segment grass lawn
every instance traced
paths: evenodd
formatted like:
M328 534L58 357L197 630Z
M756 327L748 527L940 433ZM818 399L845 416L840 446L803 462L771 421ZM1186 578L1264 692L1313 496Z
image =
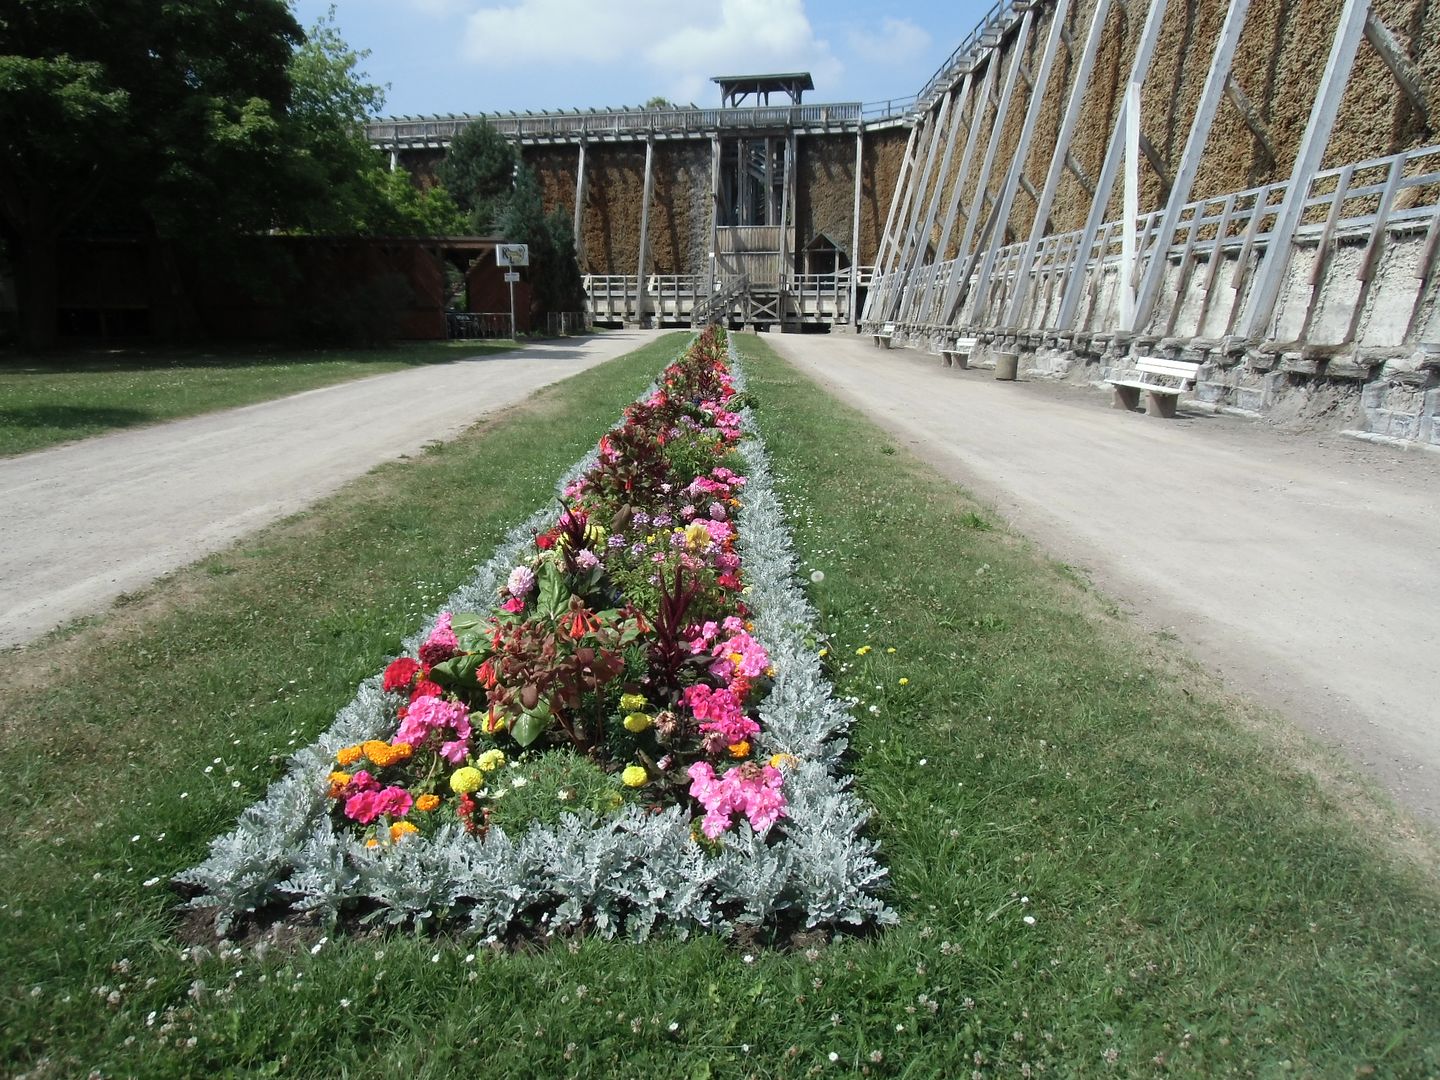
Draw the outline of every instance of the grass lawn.
M284 755L328 726L335 711L513 522L548 499L555 481L680 347L678 336L579 375L431 454L380 468L318 507L166 581L116 615L0 659L0 736L8 825L0 884L0 1074L131 1076L774 1076L1434 1075L1440 1068L1440 915L1433 863L1403 859L1336 805L1194 671L1168 671L1133 632L1072 578L749 337L749 385L796 528L804 570L825 573L816 587L840 690L856 698L853 768L892 874L899 927L795 952L708 939L634 946L583 939L513 956L406 933L329 937L321 927L198 949L187 943L162 879L191 864L278 773Z
M513 341L419 342L378 349L253 351L230 348L211 353L117 349L68 354L39 361L0 354L0 457L18 454L119 429L250 404L345 381L420 366L485 355L517 347Z

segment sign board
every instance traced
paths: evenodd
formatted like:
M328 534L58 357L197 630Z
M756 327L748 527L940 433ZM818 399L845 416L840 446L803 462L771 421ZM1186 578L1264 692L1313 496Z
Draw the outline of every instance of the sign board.
M496 246L497 265L510 267L523 266L529 266L528 244L500 244Z
M517 281L521 278L517 271L507 271L504 275L504 280L512 283Z

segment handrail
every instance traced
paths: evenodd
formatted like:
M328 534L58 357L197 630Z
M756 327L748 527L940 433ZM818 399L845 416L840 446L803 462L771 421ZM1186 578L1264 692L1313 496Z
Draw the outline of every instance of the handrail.
M531 113L509 116L483 114L427 118L393 117L366 123L366 136L372 144L381 147L414 142L447 143L472 122L483 120L498 133L513 138L565 138L627 134L657 134L769 128L857 127L862 117L862 104L854 102L734 108L694 108L623 110L559 113Z

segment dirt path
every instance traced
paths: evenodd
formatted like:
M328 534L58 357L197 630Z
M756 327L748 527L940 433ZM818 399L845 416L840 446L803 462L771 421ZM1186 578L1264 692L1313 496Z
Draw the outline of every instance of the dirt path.
M1088 572L1095 584L1150 626L1170 630L1235 690L1254 695L1345 752L1422 819L1440 820L1440 455L1363 444L1337 435L1289 434L1258 422L1194 412L1169 422L1111 411L1104 393L1044 382L1001 383L988 370L943 370L937 358L913 351L877 351L867 337L774 335L767 339L783 356L842 400L861 409L943 473L973 491L1052 555Z
M540 388L645 344L654 332L624 331L525 347L519 351L387 374L310 391L278 400L93 439L0 462L0 647L23 643L78 616L104 609L115 597L223 547L256 528L302 509L377 465L458 433L485 415L514 404Z

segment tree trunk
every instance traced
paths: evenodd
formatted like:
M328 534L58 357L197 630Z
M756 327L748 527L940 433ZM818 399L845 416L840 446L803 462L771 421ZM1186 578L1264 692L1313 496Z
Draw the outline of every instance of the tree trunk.
M56 237L40 230L30 230L16 241L13 253L16 276L19 340L22 349L40 351L54 348L57 339L59 282Z

